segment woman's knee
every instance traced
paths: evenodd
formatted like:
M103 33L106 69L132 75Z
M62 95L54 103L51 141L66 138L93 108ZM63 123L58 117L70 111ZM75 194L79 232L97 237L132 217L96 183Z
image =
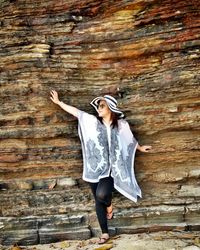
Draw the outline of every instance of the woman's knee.
M106 199L107 198L105 193L101 191L97 190L96 192L96 196L97 200L101 201L105 201Z
M96 199L100 202L106 204L104 205L109 205L111 202L111 198L107 193L103 192L100 190L98 191L97 189L96 195Z

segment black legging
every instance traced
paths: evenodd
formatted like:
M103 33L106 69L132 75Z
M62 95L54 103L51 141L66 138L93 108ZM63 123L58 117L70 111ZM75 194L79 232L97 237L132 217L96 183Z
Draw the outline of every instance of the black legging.
M107 212L106 208L110 206L111 204L112 196L112 192L114 188L113 180L114 179L110 176L99 180L101 181L97 182L99 183L89 183L92 190L93 195L94 195L96 207L96 212L100 227L101 227L102 233L108 233L107 218Z

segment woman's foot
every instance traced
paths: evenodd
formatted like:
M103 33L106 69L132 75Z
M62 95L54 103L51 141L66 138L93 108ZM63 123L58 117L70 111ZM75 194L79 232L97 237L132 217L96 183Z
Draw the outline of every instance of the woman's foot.
M103 234L102 234L98 241L98 244L105 244L110 238L109 239L109 234L105 233Z
M110 220L113 218L113 209L112 204L108 207L107 208L107 219Z

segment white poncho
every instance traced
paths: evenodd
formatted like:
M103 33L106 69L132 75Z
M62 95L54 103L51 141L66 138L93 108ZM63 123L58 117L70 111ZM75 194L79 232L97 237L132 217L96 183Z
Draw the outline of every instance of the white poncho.
M83 180L94 183L99 181L99 179L107 177L110 175L114 178L114 188L132 201L137 202L137 196L141 197L141 190L137 183L134 172L134 162L136 149L138 144L131 131L129 125L126 121L122 119L118 120L118 128L111 128L110 139L110 148L109 146L106 126L99 121L95 116L79 110L78 113L78 119L79 123L78 127L78 131L82 146L83 162Z

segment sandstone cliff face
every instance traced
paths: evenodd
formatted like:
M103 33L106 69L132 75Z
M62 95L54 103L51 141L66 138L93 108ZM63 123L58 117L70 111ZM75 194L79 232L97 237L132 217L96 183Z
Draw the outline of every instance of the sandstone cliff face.
M115 209L115 218L110 224L111 230L118 233L135 232L177 228L182 229L197 229L200 225L200 130L200 65L199 61L200 39L200 7L199 0L179 0L93 1L89 0L55 1L2 0L0 4L1 9L0 64L1 71L0 156L0 238L1 244L36 244L71 238L88 238L99 228L95 217L93 199L86 183L81 180L82 170L82 162L80 142L77 135L77 121L50 101L48 92L53 88L60 93L60 99L69 104L91 113L92 109L89 105L90 100L99 95L109 93L115 96L126 115L135 136L141 144L151 144L154 148L149 154L137 153L135 170L137 178L143 192L143 198L136 204L116 193L113 201Z

